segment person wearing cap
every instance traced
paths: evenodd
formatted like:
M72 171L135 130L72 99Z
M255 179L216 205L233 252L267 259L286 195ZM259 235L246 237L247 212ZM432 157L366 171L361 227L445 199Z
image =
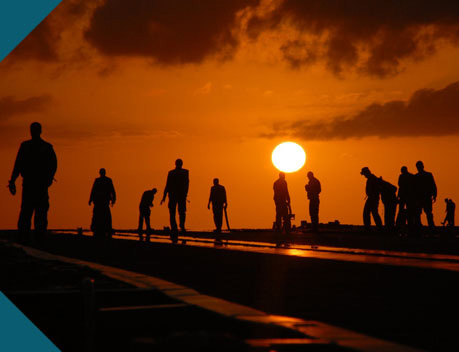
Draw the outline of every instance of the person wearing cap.
M382 222L378 212L379 201L380 197L380 180L373 174L371 172L368 167L363 167L360 174L367 178L366 187L366 194L367 196L364 208L363 215L363 220L366 230L369 230L371 226L371 216L373 216L374 221L376 225L379 229L382 228Z

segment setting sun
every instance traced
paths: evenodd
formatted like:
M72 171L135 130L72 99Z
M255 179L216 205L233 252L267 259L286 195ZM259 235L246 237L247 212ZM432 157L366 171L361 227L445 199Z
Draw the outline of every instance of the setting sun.
M295 172L302 168L305 163L306 159L306 155L302 147L296 143L290 142L285 142L278 145L274 150L272 154L272 161L275 167L281 171L286 172Z

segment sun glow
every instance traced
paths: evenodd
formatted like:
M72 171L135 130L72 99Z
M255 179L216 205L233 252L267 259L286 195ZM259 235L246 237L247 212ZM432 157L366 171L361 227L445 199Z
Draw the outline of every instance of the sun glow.
M295 172L301 169L305 163L306 159L306 155L302 147L296 143L290 142L285 142L280 144L273 150L272 157L272 161L275 167L281 171L290 173Z

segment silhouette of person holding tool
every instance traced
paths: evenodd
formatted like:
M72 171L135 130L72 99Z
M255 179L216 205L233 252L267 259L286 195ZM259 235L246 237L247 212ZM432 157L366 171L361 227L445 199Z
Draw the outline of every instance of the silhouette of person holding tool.
M418 172L415 176L416 191L417 199L416 224L419 229L422 225L421 222L421 215L423 210L426 215L427 219L429 228L432 229L435 227L432 210L432 204L436 201L437 193L437 188L432 173L428 172L424 170L424 165L422 161L417 161L416 166Z
M319 195L321 192L321 184L319 180L315 178L313 172L310 171L306 174L309 180L308 184L305 185L305 189L307 193L307 196L309 200L309 212L311 220L313 232L318 232L319 218L319 203L320 205Z
M149 241L151 232L150 220L151 210L150 208L153 207L153 203L154 197L157 192L156 188L151 189L153 190L148 190L143 193L139 206L139 218L138 231L140 242L143 238L143 222L145 222L146 230L146 241Z
M444 220L442 223L443 226L454 227L455 225L455 210L456 206L452 199L447 199L446 197L445 201L446 205L446 215Z
M13 196L16 194L15 180L21 175L23 180L22 187L22 200L20 213L18 223L18 241L25 242L29 240L32 215L34 215L35 240L40 243L45 237L48 223L47 219L47 215L49 208L49 200L48 189L53 182L57 167L57 158L52 145L41 138L42 128L41 124L37 122L33 122L30 126L31 139L23 142L18 151L11 177L8 184L10 192Z
M180 158L175 161L176 168L168 172L167 180L162 199L160 203L161 205L165 201L167 194L169 197L169 201L168 205L170 217L171 233L171 240L175 243L178 239L176 216L176 210L178 206L179 218L180 231L185 232L186 208L187 197L189 186L189 170L182 168L183 162Z
M93 215L91 225L91 229L93 232L95 237L100 238L110 238L113 232L112 225L112 220L110 206L114 205L116 201L116 195L112 179L106 176L106 170L102 167L99 171L100 177L96 178L93 184L88 205L94 204L93 211Z
M382 228L382 222L378 212L379 201L380 195L380 180L373 174L371 172L368 167L363 167L360 174L367 178L366 187L366 200L363 213L363 219L364 225L366 230L370 230L371 226L371 216L373 216L374 221L377 227L380 229Z
M401 167L401 173L398 180L398 186L399 186L397 199L399 204L399 210L396 223L398 227L403 227L407 225L410 230L412 229L415 222L416 204L416 198L415 182L414 175L409 172L406 166Z
M276 231L281 232L283 228L288 234L290 231L290 221L291 213L290 202L290 198L284 172L279 172L279 179L275 181L273 186L274 194L274 200L276 208L276 218L275 227Z
M212 208L214 221L216 228L215 232L218 234L221 233L222 224L223 218L223 211L227 206L227 199L225 187L219 184L219 179L214 177L213 182L213 186L211 187L209 199L207 207L210 209L210 205L212 202ZM219 240L219 235L216 239Z

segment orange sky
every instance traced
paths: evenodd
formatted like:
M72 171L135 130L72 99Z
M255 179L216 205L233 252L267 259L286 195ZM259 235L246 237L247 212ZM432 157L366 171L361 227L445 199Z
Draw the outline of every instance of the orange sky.
M280 141L291 140L301 144L307 153L306 166L297 173L286 175L297 220L309 219L305 192L306 172L312 169L322 185L320 220L326 222L337 219L344 223L361 224L365 180L359 173L362 166L368 166L376 175L396 184L401 165L405 165L414 173L416 160L423 160L427 170L433 172L440 193L433 212L438 225L444 217L444 197L459 199L456 182L459 163L454 154L459 148L459 90L454 83L459 81L458 13L452 2L440 2L446 11L424 9L433 15L424 19L421 8L415 20L405 13L404 27L383 17L376 1L373 9L364 8L375 17L369 25L366 18L349 23L326 12L317 12L314 17L294 1L234 1L222 1L219 10L203 1L199 9L175 12L178 8L145 9L156 14L149 17L134 9L121 9L118 1L113 0L86 7L78 0L65 0L0 66L0 155L2 162L0 177L7 184L20 142L28 138L28 127L31 121L42 121L44 139L52 143L58 156L57 182L50 189L49 228L90 227L91 209L87 204L92 183L100 167L105 167L116 188L119 201L112 210L114 228L136 228L139 202L143 190L157 187L161 198L168 170L172 169L176 158L181 157L190 172L190 186L187 227L191 229L212 229L212 214L206 207L212 179L218 176L228 193L230 223L235 228L271 227L274 216L272 189L277 173L270 160L272 150ZM0 191L0 228L15 228L21 196L12 197L5 186ZM156 199L152 214L152 226L158 229L168 225L167 207ZM139 18L131 28L117 15L128 11ZM116 27L122 27L129 35L125 39ZM354 57L347 43L355 43ZM178 25L172 19L177 17L183 21ZM339 116L348 122L340 124Z

